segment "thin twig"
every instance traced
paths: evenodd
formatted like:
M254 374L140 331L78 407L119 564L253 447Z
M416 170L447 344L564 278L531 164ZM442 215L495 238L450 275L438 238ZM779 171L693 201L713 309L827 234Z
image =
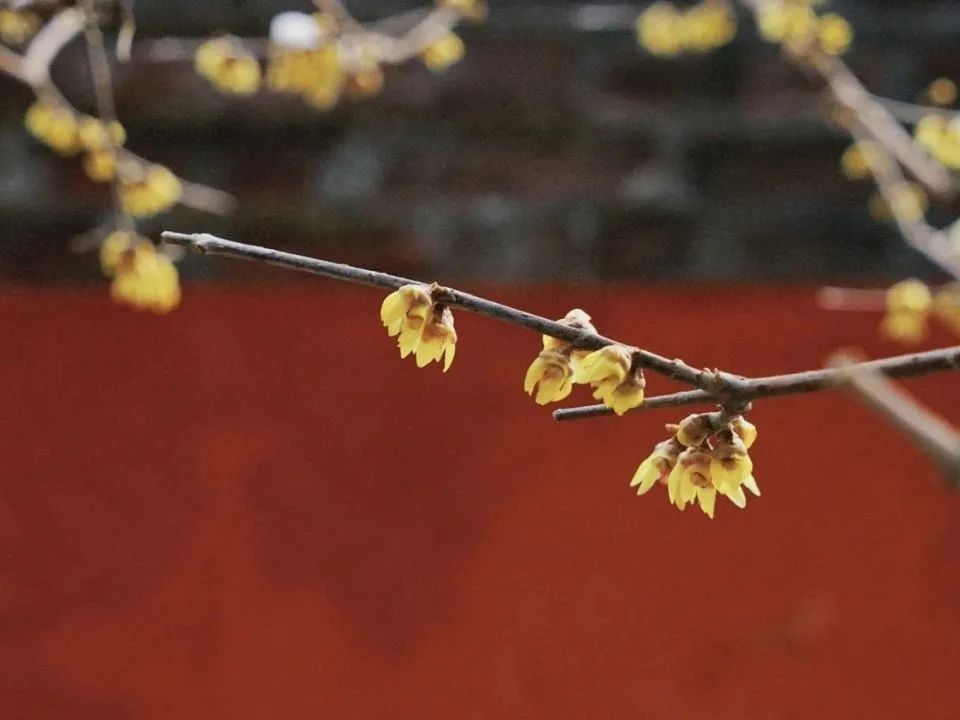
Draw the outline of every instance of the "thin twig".
M849 385L869 407L882 415L933 459L952 483L960 483L960 434L942 418L936 415L916 401L912 396L866 365L850 353L838 353L830 358L829 364L839 369Z
M847 383L847 371L831 368L789 374L745 379L734 397L744 401L834 389ZM892 378L904 378L960 370L960 346L891 357L865 362L854 366L855 370L873 371ZM717 397L711 393L698 390L648 398L632 412L687 405L717 403ZM581 419L613 414L604 404L556 410L553 418L559 421Z
M428 286L428 284L394 275L284 252L269 248L238 243L207 234L188 234L166 231L161 234L165 241L187 247L202 254L220 255L270 264L326 277L392 290L411 284ZM446 305L477 313L569 342L578 348L592 351L618 342L597 334L575 328L474 295L443 286L437 296ZM642 367L697 387L703 387L718 381L715 374L697 370L678 359L672 360L645 350L636 350L634 354L635 362ZM730 382L737 382L737 378L730 376Z

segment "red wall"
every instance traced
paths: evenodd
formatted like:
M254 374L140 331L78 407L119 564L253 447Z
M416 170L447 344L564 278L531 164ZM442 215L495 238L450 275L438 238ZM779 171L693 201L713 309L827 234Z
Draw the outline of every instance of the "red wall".
M957 718L960 710L954 685L960 653L960 510L920 454L848 396L831 394L763 401L752 415L761 432L753 453L763 494L743 512L723 503L715 520L669 508L662 489L637 499L626 484L677 410L557 425L522 393L522 377L540 341L526 332L460 313L458 357L449 375L402 361L379 325L377 291L317 282L237 291L187 287L184 307L163 319L111 307L103 292L5 291L0 296L0 710L3 719L418 718ZM875 339L876 316L817 313L810 289L598 288L491 290L498 297L556 317L569 309L564 296L591 312L602 331L687 360L749 374L817 367L831 349L852 343L876 353L900 351ZM958 405L957 377L914 381L910 386L942 412ZM651 377L651 393L670 390L666 381Z

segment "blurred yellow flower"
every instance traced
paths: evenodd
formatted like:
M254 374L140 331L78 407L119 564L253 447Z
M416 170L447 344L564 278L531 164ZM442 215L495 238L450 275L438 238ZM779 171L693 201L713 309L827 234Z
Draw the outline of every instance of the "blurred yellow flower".
M152 242L139 236L118 230L107 237L101 247L100 255L101 265L106 275L112 276L111 295L116 302L162 314L168 312L177 306L181 296L177 270L170 259L157 251Z
M77 140L83 149L89 151L97 151L124 145L126 141L126 132L123 126L115 121L105 123L96 118L88 116L82 116L77 123Z
M83 165L84 171L89 178L95 182L110 182L116 177L117 165L117 161L116 154L111 150L95 150L87 154L83 160Z
M682 15L670 2L655 2L642 12L638 18L636 24L637 39L640 45L652 55L664 57L673 57L679 54L683 49Z
M851 180L861 180L870 176L872 168L879 160L879 151L875 144L869 141L861 141L847 148L841 157L841 167L844 175Z
M926 90L926 94L932 104L940 106L948 106L954 104L957 98L957 86L951 79L944 77L940 77L933 81Z
M267 71L267 84L272 91L298 94L317 109L326 110L337 104L343 91L346 80L346 76L337 46L333 43L328 43L316 49L291 49L275 46L271 48Z
M839 14L830 13L820 16L817 22L817 35L820 47L824 52L830 55L841 55L847 51L853 39L853 30L849 22Z
M40 99L28 108L25 118L25 125L28 131L37 139L58 153L66 156L75 154L80 148L78 136L78 124L77 119L71 110L57 103Z
M906 343L914 343L922 340L925 334L928 317L933 308L934 302L933 296L927 285L917 279L909 279L896 284L888 290L886 300L887 312L881 324L881 333L890 339Z
M195 67L198 73L204 77L219 90L224 93L243 95L251 95L259 90L262 78L260 65L256 58L235 39L225 37L208 40L200 45L195 56Z
M463 59L465 52L465 46L462 40L456 33L448 32L444 36L432 43L420 54L425 65L433 72L441 72Z
M124 212L135 217L149 217L166 211L178 202L182 194L182 186L179 179L167 168L161 165L152 165L145 168L137 167L132 177L121 177L119 191L120 201Z
M23 44L33 36L41 26L40 17L34 13L26 11L18 11L0 8L0 41L12 46L17 46Z

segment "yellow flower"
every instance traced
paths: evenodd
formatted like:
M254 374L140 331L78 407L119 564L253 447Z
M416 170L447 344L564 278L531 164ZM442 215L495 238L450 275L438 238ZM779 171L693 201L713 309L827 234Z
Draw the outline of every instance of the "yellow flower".
M82 148L88 151L95 151L107 149L112 146L122 146L126 141L126 132L123 126L117 122L103 123L99 119L88 116L82 116L77 123L77 139Z
M926 313L900 312L890 312L882 319L880 330L881 334L891 340L907 344L914 344L922 341L926 333L927 317Z
M630 487L637 487L637 495L642 495L646 493L658 482L664 482L676 464L679 455L684 448L673 437L655 446L653 453L644 460L638 468L631 481Z
M940 106L949 106L956 102L957 96L957 86L950 78L942 77L933 81L927 89L926 94L932 104Z
M711 449L711 460L710 475L714 486L726 494L738 491L745 479L752 475L753 465L744 442L734 433L730 433L730 438L722 437Z
M703 511L708 517L713 518L715 505L716 490L710 480L710 454L698 449L688 448L680 454L668 478L668 498L678 509L683 510L687 504L698 503Z
M117 162L115 153L109 150L98 150L89 153L84 157L83 164L84 171L90 179L96 182L109 182L116 176Z
M849 22L841 16L833 13L828 13L819 18L817 24L817 34L821 50L830 55L840 55L847 51L853 39L853 31Z
M71 110L57 103L41 100L30 106L25 117L25 125L29 132L41 142L60 154L65 155L74 155L79 149L77 119Z
M453 32L448 33L425 48L421 55L424 64L433 72L441 72L460 61L465 55L465 46L461 38Z
M610 345L587 355L576 369L573 379L574 383L591 384L595 389L593 395L595 399L602 400L606 406L612 408L617 415L621 415L643 403L645 382L639 367L631 372L633 355L631 349L618 345Z
M704 443L714 430L712 426L709 414L690 414L676 426L669 427L675 427L676 437L679 442L687 447L699 447Z
M438 314L435 306L433 315L423 327L418 344L414 351L417 366L422 368L431 362L439 362L442 357L444 362L443 370L445 372L449 369L454 358L457 338L452 313L449 308L442 308Z
M569 355L560 351L544 349L531 364L527 371L524 382L524 390L529 395L533 395L536 389L535 400L540 406L565 399L570 393L572 389L572 371Z
M33 36L40 27L41 21L39 16L31 12L0 9L0 41L12 46L21 45Z
M260 65L256 58L232 38L217 38L206 41L199 46L195 56L195 67L198 73L207 79L221 92L233 94L249 95L259 91L262 79Z
M673 57L680 53L684 48L682 20L682 14L669 2L655 2L640 14L636 23L637 42L652 55L664 57Z
M841 157L841 167L844 175L851 180L861 180L867 178L871 173L871 169L878 161L878 151L875 145L868 141L862 141L850 146Z
M418 334L432 311L433 303L430 293L423 286L411 284L403 286L386 297L382 304L380 314L382 322L391 337L414 333Z
M486 0L437 0L437 6L455 11L465 18L475 21L481 21L486 18L488 11Z
M892 340L908 343L921 341L925 334L927 319L934 306L933 296L926 284L919 280L909 279L896 284L889 289L886 296L887 312L881 324L881 333Z
M936 294L933 303L934 311L941 320L960 333L960 283L955 282L944 286L939 289Z
M405 285L386 297L382 304L380 314L382 323L387 329L389 336L398 338L398 345L402 358L414 353L418 368L435 361L444 360L444 373L448 370L454 358L457 338L452 313L449 308L438 306L427 289L419 285Z
M105 238L100 247L99 255L102 272L108 277L113 277L126 252L132 249L133 243L133 237L131 233L120 231L114 231Z
M703 2L692 7L681 15L678 30L683 48L689 51L702 52L709 51L727 44L736 36L736 22L735 17L726 5L709 2Z
M748 451L756 440L758 432L756 426L751 423L741 416L736 416L731 422L730 426L733 431L741 440Z
M933 300L931 292L927 285L918 279L908 279L895 284L887 291L886 302L888 311L893 312L905 311L912 312L928 312L931 308Z
M817 27L817 17L810 7L803 5L770 2L764 5L757 17L758 29L762 37L769 42L797 45L801 45L809 39Z
M300 49L291 49L275 46L271 48L267 74L267 84L273 91L298 94L317 109L326 110L334 106L339 100L346 81L346 77L338 48L334 43L328 43L318 48L306 50Z
M182 193L182 186L179 179L166 167L159 165L153 165L146 168L139 168L134 178L122 178L119 190L121 205L125 212L135 217L146 217L158 214L167 210L178 202Z
M116 232L107 237L101 249L101 262L106 273L114 275L110 294L116 302L161 314L171 311L179 302L181 297L177 270L169 258L158 252L150 241L124 232Z

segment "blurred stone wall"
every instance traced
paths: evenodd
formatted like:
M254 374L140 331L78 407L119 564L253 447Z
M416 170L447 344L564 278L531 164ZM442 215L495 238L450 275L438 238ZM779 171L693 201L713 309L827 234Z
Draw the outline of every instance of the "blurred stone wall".
M189 62L163 62L163 47L150 40L168 35L202 37L221 30L260 35L276 11L298 7L292 2L136 0L141 37L132 63L117 69L119 109L135 151L173 167L180 175L236 193L241 209L226 219L180 209L143 226L150 234L165 228L210 232L422 277L515 279L692 278L877 278L929 271L903 244L893 227L870 219L866 206L873 187L843 180L837 166L846 138L821 120L823 104L813 84L779 58L777 49L757 41L751 22L744 18L737 42L708 56L661 62L638 50L631 22L643 5L492 2L488 24L464 29L468 58L443 75L433 75L417 63L390 70L382 97L319 114L294 101L265 93L251 100L224 99L194 75ZM58 159L30 139L20 125L30 94L8 80L0 80L0 277L21 281L97 277L95 256L70 253L71 238L102 221L109 206L106 190L85 180L76 161ZM960 14L956 0L834 1L859 31L849 60L871 92L910 101L937 75L960 80ZM78 107L92 109L80 45L65 51L54 74ZM269 273L240 263L186 261L184 273L197 277ZM362 19L373 20L423 3L348 1ZM946 221L959 207L936 206L931 217Z

